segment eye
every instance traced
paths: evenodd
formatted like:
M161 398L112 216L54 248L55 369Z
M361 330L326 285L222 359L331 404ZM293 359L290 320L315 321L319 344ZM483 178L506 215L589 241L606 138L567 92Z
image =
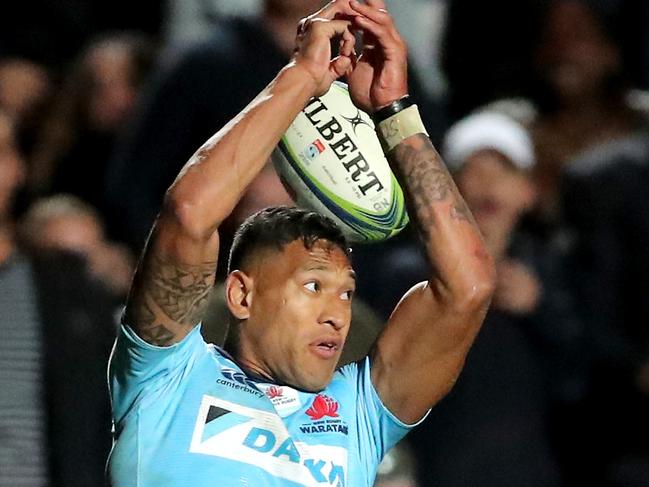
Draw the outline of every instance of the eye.
M312 281L304 284L304 287L311 292L317 292L320 288L319 284L317 282L313 281Z
M340 298L343 300L351 300L354 293L354 291L352 290L347 290L340 295Z

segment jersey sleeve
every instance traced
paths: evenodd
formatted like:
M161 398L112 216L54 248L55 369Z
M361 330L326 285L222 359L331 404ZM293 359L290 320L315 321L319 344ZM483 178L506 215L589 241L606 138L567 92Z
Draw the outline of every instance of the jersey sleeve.
M113 414L116 423L120 422L131 410L164 396L165 391L177 389L178 383L191 372L196 363L208 354L208 346L203 339L200 330L200 325L195 327L183 340L169 347L160 347L145 342L128 325L121 325L111 356L109 368L109 381Z
M355 381L357 393L356 408L357 427L361 460L369 471L374 471L387 452L413 428L419 424L425 419L426 415L415 424L407 424L398 419L382 402L371 380L371 363L369 357L342 368L341 372L350 380Z

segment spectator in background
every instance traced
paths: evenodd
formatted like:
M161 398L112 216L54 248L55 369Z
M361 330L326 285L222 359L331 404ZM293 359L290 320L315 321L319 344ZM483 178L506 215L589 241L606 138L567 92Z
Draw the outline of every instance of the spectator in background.
M632 3L622 1L553 0L549 5L543 25L541 38L536 49L537 78L542 81L533 97L538 113L531 126L531 132L535 143L538 163L535 169L535 178L539 191L538 214L545 223L556 225L561 219L560 188L563 169L588 151L603 149L608 144L634 135L647 124L649 111L647 95L642 96L631 90L632 75L625 40L634 25Z
M464 371L451 393L433 411L411 440L418 446L417 452L422 484L443 487L521 487L548 487L562 485L560 469L552 444L550 417L552 405L580 399L585 389L584 364L579 363L583 329L568 288L562 255L550 243L538 240L521 229L522 217L534 206L536 191L530 175L535 162L532 143L524 127L502 113L478 112L459 121L448 132L442 150L444 159L455 174L455 180L474 216L498 268L498 281L491 308L467 360Z
M646 35L646 3L628 0L554 0L547 3L537 44L534 48L538 83L531 91L531 98L518 105L529 114L527 121L534 142L538 162L533 172L538 191L534 230L541 230L541 235L554 234L558 229L570 244L573 288L585 328L582 337L589 366L587 389L580 399L563 408L558 415L558 425L568 429L557 440L568 485L649 486L649 387L649 329L646 325L649 314L649 200L649 105L647 93L632 89L639 78L638 49L643 50L637 36Z
M21 230L22 240L27 248L36 253L59 251L76 253L86 261L91 275L102 282L120 301L126 298L134 269L134 259L126 247L108 241L105 234L101 215L88 204L71 195L60 194L39 200L32 204L22 219Z
M570 475L572 481L607 486L643 486L649 484L649 422L646 413L649 407L649 397L644 393L649 360L649 329L646 325L649 312L649 201L647 197L649 185L649 111L648 94L632 89L634 66L629 64L633 47L628 40L645 7L642 2L557 0L550 3L538 52L538 69L544 84L534 99L537 113L530 123L539 162L535 174L540 196L537 214L543 225L566 228L573 241L575 287L587 328L585 336L593 365L591 386L585 399L571 415L583 441L564 450L581 451L581 455L570 455L575 462Z
M34 142L36 128L41 121L43 111L51 99L51 94L53 90L53 82L51 72L44 64L32 59L15 55L0 57L0 108L12 118L16 126L18 141L22 151L30 150Z
M611 487L643 487L649 485L649 345L649 180L649 132L643 131L583 154L572 161L562 174L562 199L566 225L574 234L574 273L578 276L577 287L582 310L586 317L588 343L594 363L592 387L584 404L574 415L581 428L583 463L575 465L574 478L583 480L582 470L593 471L593 477Z
M115 335L114 296L95 280L88 277L84 262L74 255L51 253L29 256L22 252L17 243L12 203L25 178L25 165L17 146L15 129L11 119L0 110L0 290L0 456L0 485L32 487L82 487L103 485L105 457L110 447L110 413L104 367Z
M14 57L8 57L0 60L0 106L15 120L20 122L31 117L40 104L42 99L46 97L51 87L49 73L44 66L26 58Z
M166 3L164 19L164 34L167 43L175 49L204 40L212 35L215 27L222 18L229 17L253 17L258 14L262 4L261 0L171 0Z
M421 74L420 80L428 95L442 102L445 89L445 84L439 68L439 46L443 31L447 0L392 0L390 4L392 16L408 45L415 71ZM265 0L171 0L166 3L164 27L165 42L173 49L179 49L190 44L201 41L210 36L219 23L225 21L230 17L254 17L259 15ZM446 121L439 112L441 125ZM444 127L434 127L435 130L443 130Z
M118 136L130 122L136 101L154 60L155 49L150 39L144 35L133 33L111 33L96 39L86 47L70 70L53 102L51 111L44 122L30 163L29 182L31 193L39 195L63 192L73 194L95 207L103 214L107 211L104 201L106 165Z
M96 0L90 1L68 0L47 1L37 0L24 0L9 4L0 17L0 51L8 55L34 59L46 66L58 77L62 74L61 69L67 67L72 59L79 54L80 50L96 36L106 32L132 30L156 36L159 32L164 1L157 0L140 0L135 8L131 0Z
M133 132L128 136L112 164L108 190L109 198L114 208L113 213L120 215L121 237L137 251L141 249L159 209L164 194L180 169L179 161L187 161L195 149L212 134L215 128L225 125L252 99L288 60L294 45L295 27L300 19L317 9L324 2L320 0L264 0L258 17L233 18L215 23L212 37L172 56L158 74L149 95L140 108L139 118ZM409 81L413 98L421 93L413 72ZM427 127L433 126L423 115Z

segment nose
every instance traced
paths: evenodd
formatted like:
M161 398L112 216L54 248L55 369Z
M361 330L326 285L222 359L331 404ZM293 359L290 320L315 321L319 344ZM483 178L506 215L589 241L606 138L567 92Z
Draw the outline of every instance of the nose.
M350 305L346 302L336 298L327 301L320 315L319 323L332 326L337 332L348 325L351 317Z
M332 315L321 321L321 323L331 325L337 332L345 326L345 322L341 319Z

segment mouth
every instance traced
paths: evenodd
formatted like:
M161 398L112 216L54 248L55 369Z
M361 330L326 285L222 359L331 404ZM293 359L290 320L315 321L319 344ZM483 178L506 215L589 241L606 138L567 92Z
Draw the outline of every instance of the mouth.
M341 340L337 338L327 338L323 339L320 339L313 342L308 346L316 356L323 359L328 360L336 357L342 345Z

